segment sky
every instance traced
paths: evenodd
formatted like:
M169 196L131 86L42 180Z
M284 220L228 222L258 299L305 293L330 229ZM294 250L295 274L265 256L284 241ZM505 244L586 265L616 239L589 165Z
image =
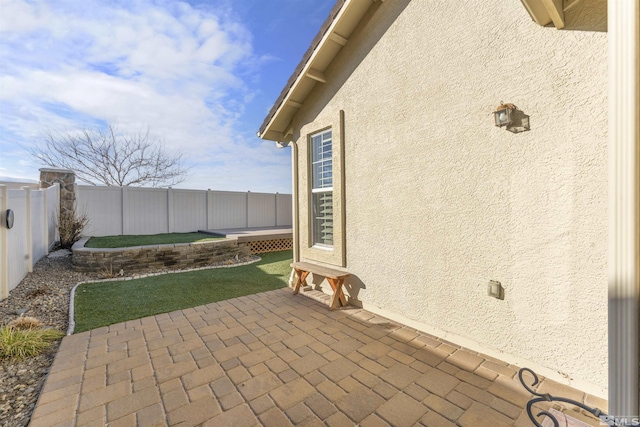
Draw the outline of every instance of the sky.
M0 0L0 180L38 180L40 164L24 148L37 142L44 133L90 129L116 122L120 130L149 130L154 139L163 141L169 153L182 153L184 165L190 168L185 182L175 186L180 188L291 193L291 148L277 149L274 142L258 139L256 132L332 8L336 0L194 0L186 2L158 0Z

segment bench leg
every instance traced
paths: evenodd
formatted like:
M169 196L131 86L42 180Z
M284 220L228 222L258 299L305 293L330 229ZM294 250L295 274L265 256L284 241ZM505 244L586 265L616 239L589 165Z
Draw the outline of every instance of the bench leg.
M331 302L330 309L332 310L340 306L347 306L347 302L343 292L342 287L344 279L334 279L326 278L333 290L333 296Z
M293 268L296 273L297 279L294 286L294 289L293 293L297 295L302 284L306 284L306 279L309 274L309 272Z

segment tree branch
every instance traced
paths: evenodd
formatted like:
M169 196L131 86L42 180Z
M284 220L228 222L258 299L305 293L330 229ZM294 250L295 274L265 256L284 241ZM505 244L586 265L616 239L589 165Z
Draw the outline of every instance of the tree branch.
M182 153L170 154L166 151L163 141L152 137L149 130L126 134L119 131L116 124L110 124L104 129L86 129L62 132L49 131L43 134L38 142L28 147L23 147L32 157L48 166L74 170L78 179L92 185L104 184L110 186L150 186L154 187L175 185L185 180L188 169L182 166Z

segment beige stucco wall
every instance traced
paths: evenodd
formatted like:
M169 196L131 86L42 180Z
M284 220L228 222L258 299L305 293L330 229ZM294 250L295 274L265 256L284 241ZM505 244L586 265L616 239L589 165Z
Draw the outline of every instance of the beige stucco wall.
M315 258L308 248L307 135L331 125L335 136L344 132L344 152L334 149L334 169L344 154L344 181L340 183L341 170L334 170L335 187L344 188L345 205L336 197L336 212L344 214L346 268L358 278L350 281L350 294L364 306L455 342L523 366L603 397L607 386L607 297L606 260L607 238L607 164L606 33L593 31L560 31L535 25L519 1L494 2L412 1L400 0L377 3L325 74L328 83L317 85L293 120L299 152L301 251L303 261ZM531 118L531 131L515 134L493 126L492 110L503 101L515 104ZM505 288L505 300L487 297L487 281L499 280ZM573 10L583 23L589 21L589 10ZM339 111L344 109L344 129L340 129Z

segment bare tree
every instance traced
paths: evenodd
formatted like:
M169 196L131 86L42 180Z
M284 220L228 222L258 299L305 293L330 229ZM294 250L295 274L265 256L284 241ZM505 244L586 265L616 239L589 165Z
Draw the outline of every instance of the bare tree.
M175 185L186 180L187 168L182 166L182 154L170 155L165 149L163 141L152 138L148 130L129 133L121 133L115 124L110 124L104 129L77 130L72 132L50 131L43 134L41 140L34 145L25 148L33 157L49 166L74 170L78 179L92 185L104 184L108 186L150 186L155 187Z

